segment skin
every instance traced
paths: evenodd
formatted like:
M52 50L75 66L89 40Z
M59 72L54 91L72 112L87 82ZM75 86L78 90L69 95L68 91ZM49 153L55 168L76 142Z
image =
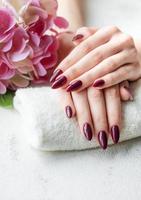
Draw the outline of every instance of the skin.
M105 27L97 30L95 29L91 30L87 27L87 31L92 33L91 36L81 42L81 44L76 46L72 52L59 64L58 68L65 72L61 75L67 77L67 83L62 87L66 87L72 83L77 80L81 80L83 84L77 91L81 91L86 88L90 86L100 80L104 81L103 85L98 88L103 89L120 83L125 80L134 81L141 77L141 72L140 57L132 37L128 35L121 32L117 27L113 26L108 26L110 27ZM81 29L78 32L83 35Z
M110 129L113 125L117 125L121 128L121 99L124 100L129 100L130 98L130 93L123 87L125 86L129 87L129 83L127 82L123 82L122 84L111 87L104 90L98 90L92 87L88 87L88 88L80 92L75 92L69 93L64 90L65 89L60 88L59 91L60 97L60 101L64 110L65 110L65 107L69 105L72 109L73 117L76 117L78 121L80 129L83 135L83 126L86 122L90 124L91 128L92 128L93 134L96 138L98 138L98 134L101 130L105 130L106 134L107 132L107 137L109 137ZM75 46L72 42L73 34L71 33L63 33L63 34L59 36L60 47L59 52L60 57L60 61L66 57L69 53ZM89 36L88 31L85 35Z
M126 81L118 85L108 88L104 90L98 90L90 86L79 92L68 92L63 88L58 89L60 96L60 101L64 110L65 110L66 106L70 106L72 110L72 117L76 117L81 131L83 134L83 126L86 122L90 124L92 131L94 136L98 139L98 132L104 130L109 138L110 128L114 125L121 127L121 100L127 100L132 99L129 90L126 90L124 86L129 87L129 83ZM67 56L71 54L75 48L79 47L79 45L94 34L94 31L97 31L97 29L91 28L89 30L86 28L81 29L84 35L83 39L73 43L72 40L74 36L74 32L80 27L83 26L83 21L80 9L80 0L59 0L59 11L58 15L64 16L69 21L70 25L68 30L72 30L72 33L65 33L61 34L58 38L60 43L59 55L61 64L67 57ZM74 12L71 15L70 9Z

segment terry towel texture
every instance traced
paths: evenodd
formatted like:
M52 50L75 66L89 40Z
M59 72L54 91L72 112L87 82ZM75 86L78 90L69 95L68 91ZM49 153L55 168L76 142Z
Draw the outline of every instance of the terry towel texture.
M70 150L78 150L94 148L99 146L94 137L90 142L86 140L84 136L80 132L77 124L75 119L68 119L65 114L62 110L61 106L59 106L59 100L57 90L53 90L48 87L43 87L39 88L33 88L21 89L17 91L14 100L14 106L19 113L21 114L23 122L24 132L28 137L30 144L34 147L41 150L47 151ZM136 81L138 82L132 83L131 87L134 92L134 98L135 98L133 102L123 103L123 127L121 133L120 141L124 141L141 136L141 80ZM113 143L109 139L109 144Z

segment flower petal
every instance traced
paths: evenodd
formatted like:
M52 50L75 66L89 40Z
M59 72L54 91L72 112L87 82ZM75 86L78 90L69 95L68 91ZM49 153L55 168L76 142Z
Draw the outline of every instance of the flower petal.
M13 84L20 88L23 88L28 86L29 84L29 80L28 80L24 78L19 75L15 75L11 80Z
M37 35L42 35L46 30L46 21L44 19L40 18L39 18L37 22L33 24L29 27L29 31L35 33L39 34Z
M8 67L5 63L1 63L0 68L0 76L2 76L8 72Z
M36 70L39 76L41 76L41 77L46 75L47 73L46 69L44 68L42 64L39 63L39 64L35 66L36 68Z
M15 70L9 69L9 68L5 63L1 63L0 68L0 79L3 80L7 80L11 78L15 75Z
M37 21L40 17L44 19L46 19L48 17L48 13L46 11L41 8L36 6L28 5L29 6L25 6L25 8L21 10L20 14L23 19L25 23L25 24L30 25L37 22Z
M22 53L12 53L11 56L10 56L12 61L15 62L21 61L25 59L29 56L30 52L30 48L27 47Z
M3 34L7 32L11 29L12 29L15 24L15 21L14 16L11 15L11 11L7 8L1 8L0 11L0 34Z
M6 42L11 39L14 33L12 32L8 32L10 33L0 35L0 43Z
M4 45L2 49L3 52L8 52L12 47L13 41L11 40L6 43Z
M29 37L25 30L21 27L17 27L14 34L13 39L13 45L12 52L16 52L20 53L25 49L27 41L28 41Z
M33 44L34 45L38 47L39 47L40 42L40 38L38 34L36 33L29 32L30 36L30 40Z
M41 64L47 69L50 69L54 67L57 63L57 54L53 54L49 57L45 57L45 58L41 60Z
M67 20L64 18L59 16L55 18L54 21L55 25L59 27L60 28L64 28L64 29L68 27L68 25L69 25Z

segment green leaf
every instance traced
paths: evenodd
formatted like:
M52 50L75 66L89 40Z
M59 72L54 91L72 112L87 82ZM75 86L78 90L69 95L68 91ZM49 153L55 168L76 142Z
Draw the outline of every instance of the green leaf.
M13 106L13 100L15 93L16 92L11 91L7 91L7 93L3 95L0 95L0 106L3 107L8 108L12 108Z

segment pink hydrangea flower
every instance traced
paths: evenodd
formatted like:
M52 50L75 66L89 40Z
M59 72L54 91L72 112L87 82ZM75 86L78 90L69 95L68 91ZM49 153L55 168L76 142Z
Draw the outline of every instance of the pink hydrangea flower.
M57 37L58 33L55 28L65 28L68 26L68 22L63 18L56 15L58 5L56 0L28 0L20 12L20 18L18 18L23 20L18 22L13 11L9 8L0 8L0 72L0 94L5 94L8 88L14 90L21 87L26 87L30 84L43 82L46 83L47 79L48 72L57 64L58 59L58 55L57 51L59 47Z
M2 61L0 61L0 94L4 94L6 91L6 89L8 85L8 81L13 77L14 77L15 73L15 70L13 69L8 69L10 68L6 65L8 64L6 64Z

